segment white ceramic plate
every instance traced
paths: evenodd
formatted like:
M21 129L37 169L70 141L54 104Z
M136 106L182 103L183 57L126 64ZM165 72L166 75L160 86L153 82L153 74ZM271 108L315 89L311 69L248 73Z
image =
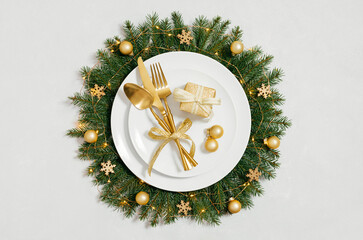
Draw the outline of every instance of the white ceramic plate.
M200 164L188 172L183 170L176 145L172 142L165 147L155 163L151 178L147 174L148 163L160 142L152 140L147 136L148 130L153 126L158 126L150 112L146 110L140 111L133 107L126 97L123 91L123 85L130 82L142 85L137 67L126 77L115 98L111 116L111 126L114 143L121 158L130 170L137 176L153 186L170 191L191 191L206 187L220 180L232 170L241 158L249 139L251 122L249 104L242 87L232 73L220 63L204 55L188 52L171 52L158 55L145 61L145 66L149 69L150 64L160 61L172 92L175 87L183 88L187 82L191 82L210 87L216 89L217 97L222 98L222 105L213 106L214 116L210 121L205 119L179 110L179 103L174 102L172 95L167 99L173 113L177 126L188 116L194 124L187 133L196 142L196 151L195 160ZM209 153L204 150L204 145L206 134L205 130L215 124L220 124L224 129L224 136L218 140L220 149L213 153ZM184 142L182 143L188 150L190 145Z

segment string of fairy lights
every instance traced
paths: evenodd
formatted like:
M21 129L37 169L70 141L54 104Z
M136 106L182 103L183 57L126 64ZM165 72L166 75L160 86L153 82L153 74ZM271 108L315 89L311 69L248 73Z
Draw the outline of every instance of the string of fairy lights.
M238 212L241 208L241 204L235 199L249 187L253 187L253 180L258 181L261 174L258 170L266 171L261 167L262 158L260 152L260 148L256 146L256 140L254 136L251 136L251 141L256 152L259 158L259 162L254 170L250 169L250 179L233 188L223 190L223 192L233 193L234 190L241 189L238 193L233 196L227 201L213 202L210 196L218 194L204 191L200 191L193 193L189 193L177 192L191 200L195 201L201 195L206 197L212 205L204 207L196 210L200 216L213 206L219 215L220 212L215 205L222 204L227 204L235 203L232 207L228 206L229 212L234 213ZM263 79L262 78L256 83L252 87L248 88L243 75L240 73L245 69L239 69L229 61L221 57L218 51L209 51L202 49L190 42L190 45L196 49L201 53L208 55L212 55L220 61L225 63L234 68L237 72L236 77L248 93L250 97L258 106L262 117L256 131L259 131L264 121L264 114L258 98L254 94L256 87ZM130 46L125 51L130 57L129 61L122 65L110 79L104 79L107 83L106 87L111 90L111 80L116 77L119 72L126 66L137 59L137 57L143 54L153 48L157 50L171 51L175 51L175 49L153 45L149 45L135 54L132 51L132 43L125 41L121 41L115 38L115 42L109 46L109 50L112 54L116 52L115 47L120 47L123 42L127 42L131 44L131 54L129 50ZM102 125L96 129L102 129L102 133L95 129L96 137L96 142L98 137L102 137L104 142L100 145L90 144L86 147L86 156L90 162L96 162L89 155L89 149L108 148L118 157L118 153L111 147L107 141L106 131L105 125L100 115L95 109L101 98L91 94L92 98L92 105L94 112L100 121ZM174 32L180 30L187 30L195 28L202 29L207 32L215 31L207 27L191 25L183 27L170 29L162 29L159 25L151 26L159 32L150 32L146 29L130 40L135 44L138 38L146 34L151 35L158 34L162 34L168 37L177 37ZM273 135L272 141L264 137L269 127L277 115L274 99L271 95L269 78L263 68L264 75L268 82L267 94L272 100L274 113L272 118L263 134L262 138L267 146L272 149L276 149L279 145L279 139ZM86 83L89 89L93 86L89 86L92 71L101 65L99 60L87 73L83 78L83 83L80 92L82 92ZM120 206L130 205L131 202L137 203L139 201L130 199L124 196L120 198L116 198L106 195L108 198L119 201ZM158 211L161 215L161 211L151 204L157 199L156 195L151 202L143 205L146 205L153 210ZM79 121L77 127L83 131L87 129L87 123L83 121ZM182 214L166 216L172 218L189 216L190 218L197 215ZM217 33L218 35L228 37L236 38L234 35ZM246 73L245 76L256 67L263 62L259 62ZM91 174L95 171L92 167L87 171ZM232 55L240 54L239 49L235 54L231 47ZM139 184L146 184L143 180L139 178ZM242 44L242 53L243 49L243 44L235 38L237 44ZM116 191L119 193L127 184ZM100 193L103 192L98 188L99 184L97 184L97 188ZM110 176L107 182L111 183ZM247 51L255 51L252 48ZM267 57L264 61L269 61ZM120 48L121 55L123 50ZM181 43L178 50L180 49Z

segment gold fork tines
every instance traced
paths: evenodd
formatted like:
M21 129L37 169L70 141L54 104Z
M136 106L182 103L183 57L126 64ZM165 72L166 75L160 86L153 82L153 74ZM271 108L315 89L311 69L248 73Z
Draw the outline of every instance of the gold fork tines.
M169 122L167 123L172 131L173 132L177 131L176 130L173 116L168 105L167 100L167 96L171 95L171 91L169 87L166 79L162 69L160 63L156 64L151 65L152 80L159 98L163 99L164 101ZM194 167L198 165L198 164L189 153L185 149L185 148L181 146L179 140L177 140L177 142L178 148L180 144L180 146L183 153L190 164Z

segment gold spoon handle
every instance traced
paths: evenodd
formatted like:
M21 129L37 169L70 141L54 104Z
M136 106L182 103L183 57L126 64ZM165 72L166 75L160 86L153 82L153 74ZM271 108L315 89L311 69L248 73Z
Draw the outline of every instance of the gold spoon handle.
M164 98L163 98L165 105L168 116L168 118L172 131L175 132L176 130L174 119L170 109L168 105L166 97ZM186 157L190 164L192 164L193 167L197 166L198 164L189 153L185 155L187 156Z

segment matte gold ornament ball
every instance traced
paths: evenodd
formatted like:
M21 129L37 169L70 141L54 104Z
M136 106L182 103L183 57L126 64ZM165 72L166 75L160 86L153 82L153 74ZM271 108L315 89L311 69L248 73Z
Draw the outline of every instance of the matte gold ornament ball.
M215 139L211 138L208 138L205 143L205 149L209 152L215 152L218 148L218 143Z
M241 209L241 203L237 200L231 200L228 205L228 209L230 213L234 214L239 212Z
M84 140L89 143L93 143L97 141L98 137L98 133L97 132L99 131L91 130L87 130L84 135Z
M223 128L219 125L216 125L212 126L209 130L209 134L212 138L217 139L223 136L224 132Z
M239 54L243 52L244 46L242 42L240 41L235 41L231 44L230 49L231 51L234 55Z
M142 191L137 194L135 199L138 204L141 205L146 205L148 203L149 199L149 194L145 192Z
M124 55L132 55L133 51L133 45L128 41L122 41L119 46L120 52Z
M275 136L270 136L272 137L266 138L264 140L264 144L265 144L271 149L276 149L280 146L280 142L279 138Z

